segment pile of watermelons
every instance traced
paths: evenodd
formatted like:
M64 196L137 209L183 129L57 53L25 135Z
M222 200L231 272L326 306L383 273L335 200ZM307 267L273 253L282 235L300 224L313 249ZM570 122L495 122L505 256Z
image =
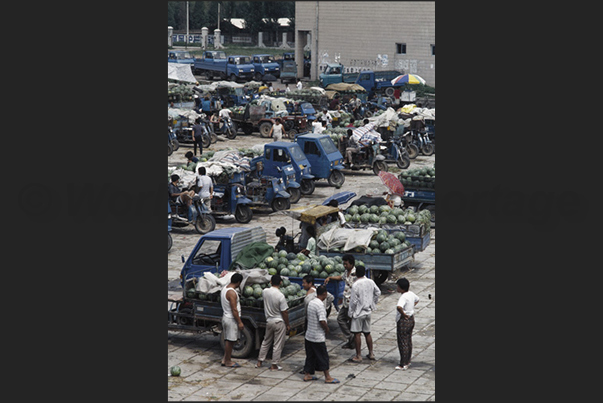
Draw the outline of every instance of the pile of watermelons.
M367 248L358 247L351 251L355 253L372 254L395 254L411 246L410 242L406 240L406 234L402 231L398 231L390 233L384 230L380 230L374 234ZM330 248L329 252L339 252L338 248Z
M375 206L377 205L369 206L364 204L362 205L351 205L346 211L344 216L347 223L362 223L379 225L394 225L399 224L403 225L422 224L430 226L431 214L428 210L423 210L418 213L411 209L404 209L397 207L392 208L387 205Z
M430 168L425 167L421 168L414 168L402 171L399 175L398 178L404 186L405 188L414 189L418 189L435 190L435 164L434 167Z

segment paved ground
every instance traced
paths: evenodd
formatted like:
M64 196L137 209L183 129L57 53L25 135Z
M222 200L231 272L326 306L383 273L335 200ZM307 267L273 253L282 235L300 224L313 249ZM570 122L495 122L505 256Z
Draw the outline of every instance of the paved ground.
M376 361L365 360L360 365L347 361L354 351L341 349L344 341L336 321L336 311L329 318L330 335L327 341L332 375L342 382L337 385L324 385L322 372L318 381L304 383L300 373L305 358L303 334L288 339L283 352L282 371L254 368L258 353L246 359L239 359L242 368L230 369L219 366L223 354L218 338L210 333L196 334L168 331L168 352L167 373L172 365L179 365L183 371L180 377L168 377L168 397L170 401L221 400L314 400L360 400L383 401L418 400L435 400L435 229L432 229L430 246L426 250L415 255L415 260L408 271L395 274L381 286L382 294L372 320L372 331ZM399 295L395 291L394 280L404 275L411 281L411 289L421 298L416 311L416 324L413 336L413 355L411 368L406 371L393 370L399 359L395 328L395 306ZM344 190L353 190L359 195L386 191L379 178L370 171L361 171L353 174L346 172L346 182L340 190L327 186L326 181L319 182L312 196L303 196L297 205L316 204L335 193ZM167 280L169 290L178 290L178 278L182 264L180 255L188 256L200 236L192 229L183 228L172 231L174 246L168 254ZM277 227L286 226L288 233L300 231L296 222L287 216L267 210L261 211L255 210L253 220L244 226L233 221L218 221L217 228L235 225L249 227L261 225L266 231L268 244L275 245L278 240L274 233ZM255 144L268 142L256 133L250 136L239 135L235 140L220 141L211 146L210 151L229 147L250 147ZM185 144L167 160L169 165L184 163L184 153L193 148ZM429 157L420 156L411 162L411 168L418 166L433 166L435 154ZM363 340L363 355L368 354ZM398 170L390 165L391 172Z

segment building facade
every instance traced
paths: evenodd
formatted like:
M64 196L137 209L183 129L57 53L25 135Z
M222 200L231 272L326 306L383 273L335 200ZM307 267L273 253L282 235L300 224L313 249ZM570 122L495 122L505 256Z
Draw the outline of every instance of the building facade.
M390 70L398 70L404 73L417 74L426 80L427 85L435 87L435 1L387 1L383 2L369 1L297 1L295 14L296 42L295 49L299 77L303 76L303 49L311 51L312 66L310 79L316 80L326 64L340 62L344 67L346 73L370 69L375 71Z

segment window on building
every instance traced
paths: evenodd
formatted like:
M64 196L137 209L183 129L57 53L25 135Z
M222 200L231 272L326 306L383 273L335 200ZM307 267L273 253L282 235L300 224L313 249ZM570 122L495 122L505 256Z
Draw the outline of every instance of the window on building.
M406 44L404 43L396 43L396 53L399 54L406 54Z
M431 47L431 55L435 56L435 44L432 44Z

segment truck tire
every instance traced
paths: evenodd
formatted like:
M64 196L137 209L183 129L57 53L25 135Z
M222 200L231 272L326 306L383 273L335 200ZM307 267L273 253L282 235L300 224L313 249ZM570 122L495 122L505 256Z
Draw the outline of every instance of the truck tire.
M173 149L172 144L168 143L168 156L172 155L173 151Z
M265 138L269 137L271 128L272 128L272 123L270 122L262 122L259 127L259 130L261 137L265 137Z
M168 252L170 251L173 244L173 241L170 233L168 231Z
M389 87L385 89L385 95L387 95L389 97L393 97L395 91L393 87Z
M330 186L336 187L340 187L344 184L345 180L345 177L343 173L339 170L333 170L327 179Z
M313 193L315 189L315 184L313 180L311 179L302 179L300 186L300 190L303 196L304 195L309 195Z
M245 321L244 325L244 329L240 333L240 337L238 341L234 344L233 349L231 356L234 358L247 358L251 354L254 349L254 330ZM223 350L225 348L224 333L223 331L220 335L220 344Z
M230 75L229 80L232 82L236 82L236 76L234 73Z
M273 200L271 204L271 207L274 212L284 210L290 208L290 201L288 198L278 197Z
M290 139L295 139L295 137L298 133L298 131L294 128L293 128L288 131L286 131L285 136Z
M301 193L300 188L295 188L289 187L291 188L287 188L287 192L290 193L290 203L295 204L293 203L297 203L300 199L301 197Z
M245 224L246 223L250 222L253 216L253 214L251 208L247 205L239 205L236 207L235 214L235 218L237 222Z
M260 72L256 72L254 76L254 79L257 81L262 81L262 74Z

